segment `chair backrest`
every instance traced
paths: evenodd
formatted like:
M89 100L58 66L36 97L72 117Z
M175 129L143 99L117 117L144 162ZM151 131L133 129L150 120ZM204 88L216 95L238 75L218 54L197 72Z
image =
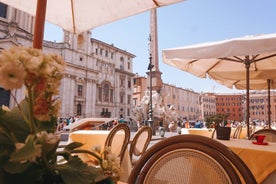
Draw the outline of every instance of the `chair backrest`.
M216 130L215 127L212 131L212 133L211 138L214 139L216 134Z
M242 127L243 129L242 125L238 125L235 130L232 137L234 139L239 139L240 137L241 131L242 133Z
M150 127L146 126L142 126L142 127L138 129L138 130L135 134L130 144L129 153L130 157L131 165L134 166L137 160L143 155L147 148L151 140L152 136L152 130Z
M116 125L110 130L105 142L105 147L109 146L110 148L111 146L111 151L117 155L120 159L120 163L122 162L123 158L129 142L130 138L130 131L129 127L125 124L124 123L120 123ZM118 150L120 151L115 151Z
M221 143L213 139L204 136L187 134L185 135L179 135L170 137L155 144L147 150L134 167L129 177L128 182L129 184L138 183L151 184L168 183L173 184L184 183L234 183L232 184L247 183L255 184L257 183L252 173L242 160L232 151L227 147Z
M264 140L265 141L272 142L276 142L276 130L272 129L261 129L259 130L258 130L252 134L249 138L249 140L253 140L255 139L254 135L257 134L261 134L266 136Z

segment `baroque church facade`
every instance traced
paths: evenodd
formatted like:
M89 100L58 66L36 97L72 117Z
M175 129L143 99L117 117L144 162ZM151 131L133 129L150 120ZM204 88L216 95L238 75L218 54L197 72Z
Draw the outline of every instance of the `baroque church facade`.
M73 116L77 116L81 118L90 117L104 117L123 118L128 121L131 116L133 84L133 61L134 55L113 45L91 38L92 32L88 31L78 35L64 31L63 42L59 43L47 41L43 41L43 52L48 53L54 53L63 57L66 63L65 75L60 86L60 95L56 97L61 100L61 117L66 118ZM34 17L13 8L0 3L0 50L7 49L13 46L19 46L32 47L32 43L34 22ZM14 95L19 102L25 97L25 92L24 88L10 91L5 91L0 85L0 105L6 105L12 108L17 105L11 96Z

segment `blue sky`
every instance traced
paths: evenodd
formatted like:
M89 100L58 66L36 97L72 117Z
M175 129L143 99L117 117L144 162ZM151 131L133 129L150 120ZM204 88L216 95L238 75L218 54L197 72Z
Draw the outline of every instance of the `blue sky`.
M159 63L159 68L162 73L162 79L164 83L175 85L179 87L192 89L197 92L214 92L218 93L241 92L241 91L229 89L211 80L198 78L171 66L167 65L162 62L161 51L164 49L190 45L205 42L215 41L248 35L276 33L276 0L188 0L170 6L162 7L157 10L158 20L158 41ZM112 43L117 47L136 55L133 61L133 72L145 77L149 60L148 43L150 20L150 16L149 12L140 14L116 21L96 28L92 30L92 37L110 44ZM58 42L62 40L62 30L56 26L46 23L44 39Z

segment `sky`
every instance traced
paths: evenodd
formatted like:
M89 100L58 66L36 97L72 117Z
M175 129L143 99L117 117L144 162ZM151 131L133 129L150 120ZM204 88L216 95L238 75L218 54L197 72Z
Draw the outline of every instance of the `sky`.
M165 49L222 40L249 35L266 34L276 33L276 10L276 0L188 0L182 2L157 9L158 48L159 58L159 69L162 73L162 77L163 83L169 84L186 89L190 89L196 92L235 93L239 93L244 91L231 89L219 84L212 80L199 78L178 69L170 66L162 62L162 50ZM133 60L133 73L137 73L141 76L146 76L149 59L148 39L150 31L150 11L119 20L93 29L91 37L100 40L108 44L113 44L117 47L133 54L136 56ZM62 42L62 29L46 22L45 29L44 39L51 41Z

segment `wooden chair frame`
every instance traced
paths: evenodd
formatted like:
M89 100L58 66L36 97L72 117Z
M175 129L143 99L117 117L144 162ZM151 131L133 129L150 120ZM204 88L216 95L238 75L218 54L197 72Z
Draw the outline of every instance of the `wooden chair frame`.
M275 137L275 139L274 140L276 140L276 135L276 130L272 129L261 129L259 130L258 130L250 135L249 140L254 140L255 139L254 135L256 134L271 135L274 137ZM274 142L276 141L274 141L272 141Z
M122 162L123 158L129 142L130 138L130 131L129 126L123 123L119 123L111 129L106 139L105 143L105 147L110 146L111 146L115 135L120 131L124 131L124 138L121 150L118 156L119 158L120 156L120 163Z
M243 126L242 125L238 125L235 130L232 137L234 139L239 139L240 137L240 135L242 131Z
M189 149L199 151L206 153L220 164L225 170L228 174L230 179L232 183L237 184L241 183L240 175L246 183L255 184L257 183L253 175L249 169L243 161L231 150L227 147L221 143L217 141L207 137L198 135L177 135L166 139L157 143L147 150L134 167L129 177L128 182L129 184L138 183L136 184L144 183L144 181L147 176L148 172L157 160L163 155L170 152L180 149ZM208 174L208 172L205 173Z
M142 127L138 129L138 130L134 136L130 144L129 152L130 158L130 159L132 166L134 166L136 162L133 158L133 156L140 157L143 155L147 148L151 140L152 136L153 133L151 128L147 126L142 126ZM147 132L147 136L144 146L143 144L143 149L140 151L137 150L136 147L139 142L138 142L141 135L143 135L144 132Z

